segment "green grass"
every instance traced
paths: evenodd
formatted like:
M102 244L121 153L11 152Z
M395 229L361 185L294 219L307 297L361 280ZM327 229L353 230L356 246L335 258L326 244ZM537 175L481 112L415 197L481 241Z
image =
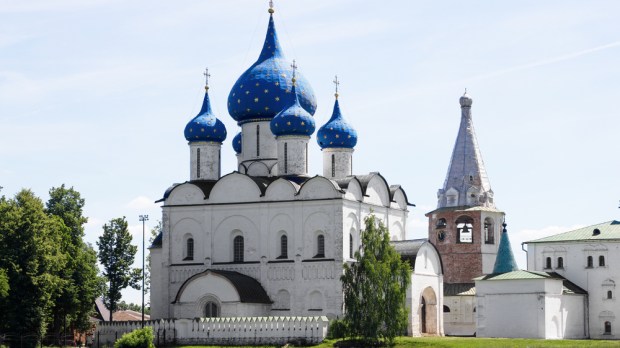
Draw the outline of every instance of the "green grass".
M592 347L596 348L603 347L620 347L620 341L588 340L549 340L527 339L480 338L445 337L397 337L395 347L419 347L456 348L471 348L475 347L494 348L517 348L562 347ZM325 340L321 345L312 346L315 348L331 348L337 340ZM212 346L186 346L182 348L209 348Z

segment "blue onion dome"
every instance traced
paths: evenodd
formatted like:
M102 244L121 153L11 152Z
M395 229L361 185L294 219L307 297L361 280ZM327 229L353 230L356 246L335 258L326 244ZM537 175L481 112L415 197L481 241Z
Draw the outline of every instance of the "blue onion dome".
M296 96L288 108L285 109L280 112L271 120L270 125L271 131L276 137L281 136L295 136L309 136L314 133L315 127L315 122L311 114L302 107L296 94L293 94ZM293 82L293 93L295 93L296 87L294 77Z
M258 60L240 76L231 90L228 99L228 112L240 125L247 122L262 120L270 120L292 102L292 84L291 80L293 72L290 62L286 60L278 40L272 14L271 14L264 44ZM313 115L316 110L316 99L313 91L306 79L297 72L297 79L296 94L299 99L299 104L309 113Z
M354 148L357 142L357 133L347 121L342 116L339 105L338 96L336 93L336 98L333 113L329 121L318 130L317 135L317 142L321 148Z
M220 120L216 118L212 111L208 93L208 86L204 88L206 89L202 107L199 113L186 125L184 133L185 137L189 142L208 141L221 143L226 139L227 133L225 126Z
M242 132L239 132L233 139L232 143L233 149L237 154L240 154L242 150Z

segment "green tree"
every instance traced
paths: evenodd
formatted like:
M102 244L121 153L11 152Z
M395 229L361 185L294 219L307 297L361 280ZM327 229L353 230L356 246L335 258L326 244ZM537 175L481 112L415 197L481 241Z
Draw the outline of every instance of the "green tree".
M2 269L0 269L0 298L4 298L4 297L8 296L9 289L10 289L7 275L6 270Z
M151 262L150 264L151 257L149 248L149 252L146 257L146 261L145 282L145 286L144 290L145 296L150 290ZM150 246L158 235L162 232L162 221L158 220L156 225L151 229L150 234L149 241L147 245Z
M5 269L10 289L8 295L0 300L0 331L22 336L30 335L37 338L23 341L24 346L35 346L39 338L44 336L54 303L58 295L58 290L66 286L66 281L58 275L67 263L67 256L61 251L62 236L69 232L60 218L46 213L42 201L29 190L22 190L12 199L0 198L0 269ZM20 341L11 343L20 345Z
M97 258L94 249L83 241L84 233L84 225L88 219L82 215L85 201L73 187L67 189L64 184L57 188L52 188L49 192L50 197L46 204L46 210L48 214L59 217L68 229L62 240L61 248L68 258L67 265L61 270L60 277L64 280L66 285L58 291L59 295L55 302L50 330L58 336L68 328L73 328L83 332L91 328L90 318L93 311L93 303L100 293L102 279L98 275Z
M400 256L390 244L388 229L372 214L365 218L365 229L362 233L362 249L355 253L356 262L344 265L345 272L341 277L344 293L345 315L344 320L349 338L362 340L368 345L375 345L381 343L393 344L394 337L403 332L407 326L406 290L410 282L411 272L409 264L401 260Z
M128 224L125 217L112 219L109 223L103 225L104 232L99 238L97 245L99 249L99 259L104 269L103 276L107 279L108 284L104 298L104 303L110 311L110 322L112 319L112 314L117 308L117 304L121 298L121 291L129 286L138 290L140 289L139 280L141 280L141 269L131 267L134 262L135 255L137 251L137 246L131 244L132 237L128 229Z

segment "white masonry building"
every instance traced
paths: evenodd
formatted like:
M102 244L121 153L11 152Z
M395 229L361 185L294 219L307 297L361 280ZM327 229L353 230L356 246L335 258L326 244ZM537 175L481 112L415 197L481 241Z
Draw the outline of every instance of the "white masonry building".
M353 176L353 156L358 134L341 115L337 91L332 117L317 131L317 142L323 153L323 175L308 175L308 153L315 128L316 99L309 83L285 57L278 41L273 16L271 8L266 38L258 60L239 77L228 96L228 111L241 129L232 142L238 161L237 171L221 176L220 148L228 135L223 123L212 113L207 86L201 111L186 125L185 134L190 150L190 180L170 187L162 199L162 231L151 247L151 315L152 319L169 318L264 316L313 316L342 317L344 309L341 276L345 262L354 262L353 255L360 246L360 234L364 226L364 218L373 213L388 227L393 241L404 241L409 203L404 190L398 185L390 185L379 172ZM400 249L415 266L413 278L421 280L408 291L409 304L412 308L410 334L419 334L421 329L442 334L441 314L442 272L439 256L431 244L423 240L399 245ZM418 306L426 290L428 307Z

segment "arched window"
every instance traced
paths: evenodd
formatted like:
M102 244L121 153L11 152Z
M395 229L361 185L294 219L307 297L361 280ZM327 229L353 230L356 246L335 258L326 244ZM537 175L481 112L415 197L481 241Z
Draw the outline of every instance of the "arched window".
M244 238L241 236L236 236L233 241L233 261L236 262L243 262L244 260Z
M193 260L194 258L194 242L193 238L188 238L186 242L186 249L185 256L184 260Z
M588 256L587 259L587 268L592 268L593 266L593 258L592 256Z
M484 222L484 232L485 244L494 244L494 230L495 232L494 224L493 220L490 218L486 218Z
M209 301L205 306L205 317L210 318L220 317L219 309L219 307L216 302Z
M317 237L317 253L315 256L315 258L324 258L325 256L325 240L324 235L320 234Z
M279 255L278 259L287 259L288 257L288 239L286 235L282 235L280 238L280 257Z
M436 229L442 229L447 227L447 222L445 218L441 218L437 220L436 225Z
M457 242L461 243L473 243L473 218L466 216L462 216L457 219L456 224L458 236Z
M332 177L335 177L335 156L333 153L331 156L331 163L332 167L331 174Z
M546 257L545 268L546 269L551 269L552 267L552 261L551 257Z
M604 334L609 335L611 335L612 331L611 328L611 323L610 321L606 321L604 324Z
M607 299L613 299L613 292L610 290L608 290L607 293Z
M197 161L197 178L200 178L200 148L198 148L196 153Z
M448 313L451 312L450 308L448 306L444 305L443 307L443 311L444 313Z
M288 150L287 143L285 143L284 146L284 172L285 174L288 173Z
M349 258L353 258L354 254L353 242L353 236L354 235L350 234L349 243L350 241L349 248Z
M605 265L605 257L602 255L600 255L599 258L599 265L600 267L604 267Z
M557 268L562 269L564 268L563 261L563 257L558 257L557 262Z

